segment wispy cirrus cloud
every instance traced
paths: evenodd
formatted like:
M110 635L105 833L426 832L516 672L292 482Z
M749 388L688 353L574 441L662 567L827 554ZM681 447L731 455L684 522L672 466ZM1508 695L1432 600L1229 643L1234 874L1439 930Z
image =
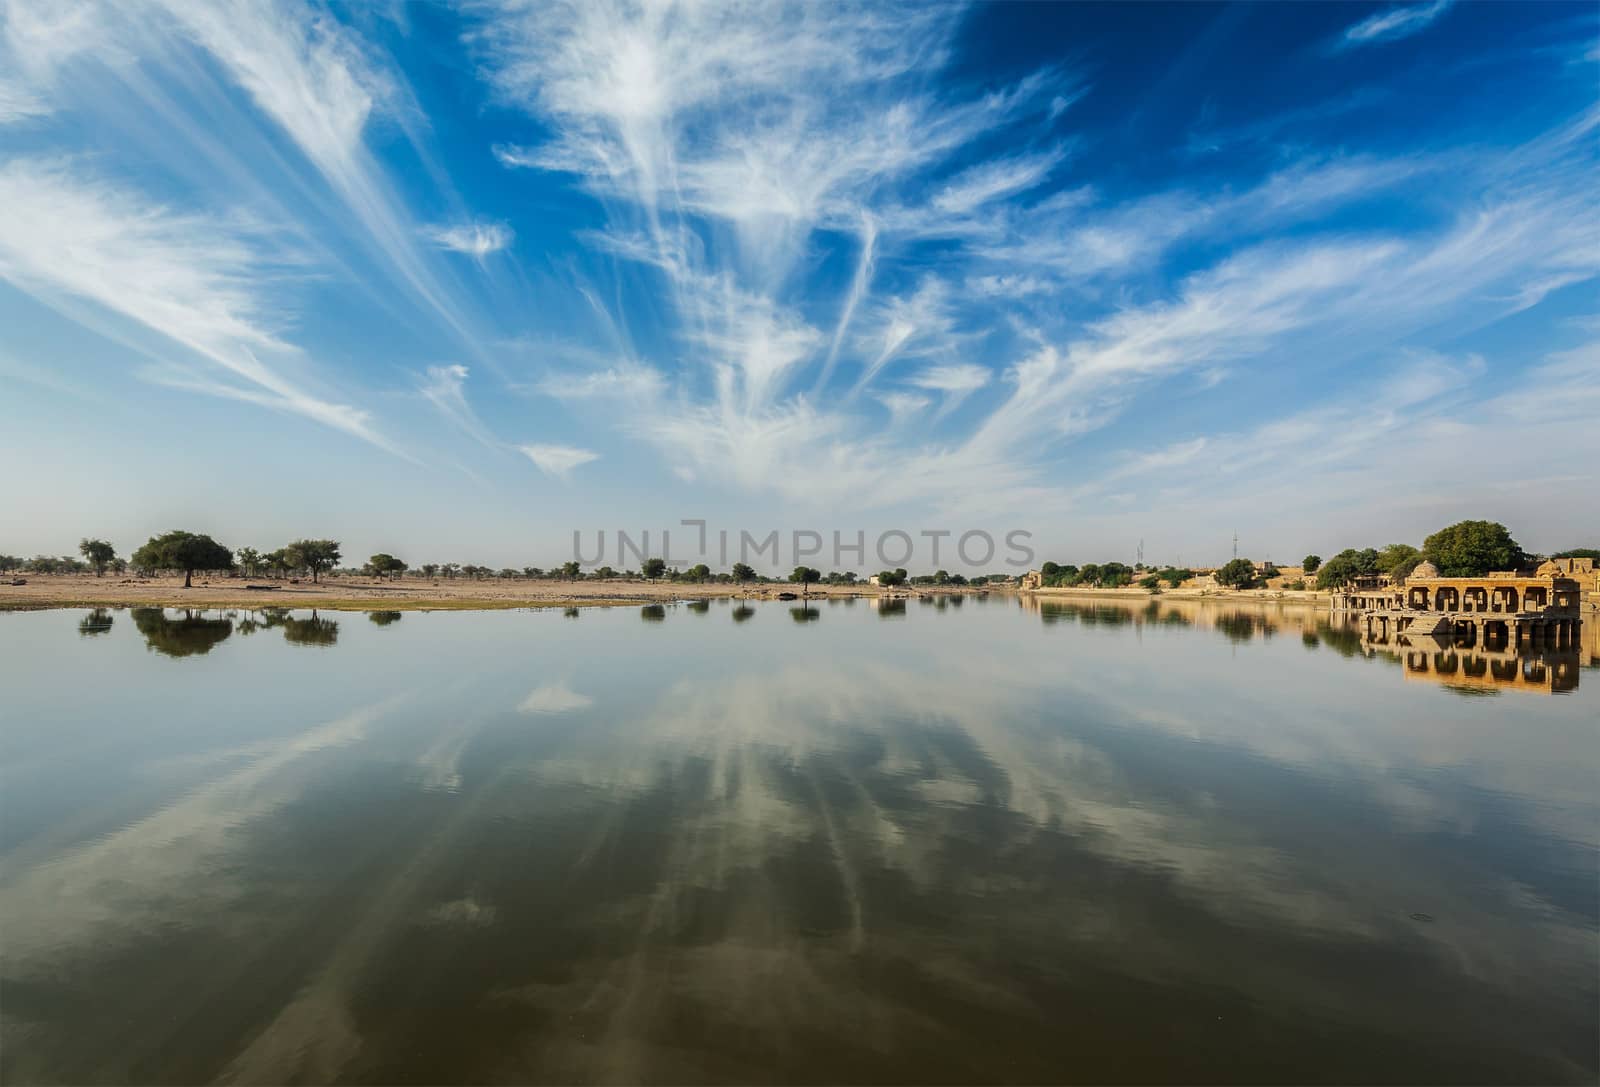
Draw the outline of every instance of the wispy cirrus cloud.
M465 351L475 351L484 336L450 281L434 267L433 245L420 244L423 231L366 139L379 119L414 134L420 130L410 89L390 59L327 10L304 0L233 0L196 4L175 0L73 0L69 3L7 0L0 59L17 73L12 95L33 110L103 114L149 126L147 139L176 174L199 176L195 163L206 163L205 177L252 190L257 212L320 241L329 230L350 233L374 266L459 338ZM228 127L228 139L217 139L214 129ZM235 103L234 91L242 92L247 107ZM138 108L118 112L124 99Z
M508 248L514 237L513 231L505 225L491 223L428 228L424 234L440 248L469 255L481 261L490 254Z
M524 444L516 447L544 473L553 477L566 479L574 469L599 459L599 453L575 447L555 444Z
M1455 0L1432 0L1432 2L1393 7L1377 13L1350 26L1341 36L1338 43L1338 48L1351 48L1394 41L1419 33L1443 15L1453 4Z
M1305 151L1278 158L1264 174L1209 187L1179 183L1130 195L1062 180L1073 139L985 144L983 139L1054 119L1090 89L1063 71L1040 72L977 98L929 94L927 76L948 54L953 12L886 6L830 8L826 27L807 6L782 7L758 17L721 5L482 4L474 42L499 93L550 129L539 146L496 145L501 164L570 177L598 198L608 225L584 235L593 253L645 269L663 314L662 343L640 357L672 381L639 386L638 409L619 428L656 446L682 476L821 502L946 500L964 491L1017 508L1060 491L1038 483L1064 443L1105 426L1166 379L1237 376L1343 320L1343 343L1378 346L1474 303L1500 314L1595 274L1582 229L1542 248L1526 232L1541 221L1591 222L1593 207L1569 161L1546 175L1497 176L1496 156L1472 152L1395 155ZM1451 223L1420 214L1409 228L1329 229L1323 219L1368 201L1398 201L1446 171L1479 178L1479 202ZM1444 5L1431 5L1352 29L1358 40L1386 40L1438 18ZM1008 390L958 433L951 406L995 383ZM1207 253L1196 268L1161 285L1149 281L1180 245ZM582 375L565 375L549 391L570 400L588 386ZM890 411L890 429L876 431L858 393ZM841 270L823 294L812 276L825 258ZM1371 98L1357 95L1326 110L1357 109Z
M51 306L72 313L79 302L93 307L83 319L98 322L102 313L117 317L105 331L122 339L136 325L162 336L160 341L135 341L145 355L167 362L163 341L183 360L201 360L212 367L208 376L167 376L166 381L302 415L392 451L396 449L374 429L368 411L316 395L285 373L305 368L304 355L270 328L272 317L261 288L270 265L263 243L232 225L206 217L174 213L61 159L16 158L0 167L0 276Z

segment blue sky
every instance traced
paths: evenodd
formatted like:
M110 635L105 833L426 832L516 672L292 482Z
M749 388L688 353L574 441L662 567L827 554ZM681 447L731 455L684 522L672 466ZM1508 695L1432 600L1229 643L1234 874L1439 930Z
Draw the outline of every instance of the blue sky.
M1145 556L1194 563L1226 559L1236 530L1245 553L1279 560L1407 539L1464 516L1502 519L1532 549L1594 544L1600 536L1600 203L1595 184L1600 18L1591 4L869 5L396 4L332 6L168 0L3 0L0 17L0 440L8 474L0 551L61 553L93 533L129 550L152 532L188 526L239 547L333 534L357 556L382 548L412 560L544 565L568 557L573 530L657 529L702 517L715 529L1029 529L1043 555L1082 561Z

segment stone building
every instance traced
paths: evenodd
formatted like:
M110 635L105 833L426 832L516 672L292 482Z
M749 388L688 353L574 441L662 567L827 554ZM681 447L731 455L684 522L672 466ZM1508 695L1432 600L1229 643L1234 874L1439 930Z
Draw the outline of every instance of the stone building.
M1449 637L1467 646L1577 646L1581 627L1581 587L1579 581L1559 573L1531 575L1515 571L1495 572L1480 577L1444 577L1431 562L1423 562L1400 584L1345 589L1335 595L1335 609L1360 612L1365 635L1381 642L1398 635Z

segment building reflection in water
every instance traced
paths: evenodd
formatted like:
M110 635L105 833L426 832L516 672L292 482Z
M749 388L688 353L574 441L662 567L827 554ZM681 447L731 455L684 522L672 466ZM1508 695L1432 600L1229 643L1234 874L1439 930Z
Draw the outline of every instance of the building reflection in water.
M1582 658L1578 648L1540 650L1493 649L1467 644L1468 640L1437 636L1396 636L1383 640L1363 637L1362 646L1370 657L1381 653L1400 662L1406 679L1437 683L1463 693L1486 693L1504 688L1548 694L1566 693L1578 689Z
M1139 606L1104 600L1075 601L1043 599L1031 593L1018 596L1021 608L1037 613L1044 624L1063 623L1111 628L1159 626L1182 626L1212 630L1236 644L1297 633L1307 649L1330 648L1346 657L1384 658L1399 664L1406 679L1440 684L1458 693L1488 693L1503 689L1562 695L1577 689L1583 667L1600 667L1600 622L1583 623L1577 645L1556 648L1491 648L1472 644L1473 638L1407 634L1367 635L1353 617L1328 613L1319 608L1188 599L1176 600L1153 598Z

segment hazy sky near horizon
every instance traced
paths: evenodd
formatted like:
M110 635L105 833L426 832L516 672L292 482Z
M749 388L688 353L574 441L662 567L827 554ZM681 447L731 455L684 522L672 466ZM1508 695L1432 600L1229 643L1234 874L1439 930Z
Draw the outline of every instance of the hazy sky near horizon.
M1222 561L1237 530L1242 554L1277 559L1408 540L1465 516L1503 520L1531 550L1600 544L1600 186L1600 16L1592 4L683 5L498 1L332 5L184 0L0 0L0 450L7 464L0 551L70 553L81 535L108 536L124 555L154 531L191 527L235 547L335 535L353 559L382 548L412 560L546 565L570 557L572 531L677 529L681 517L732 530L1030 529L1041 558L1131 561Z

